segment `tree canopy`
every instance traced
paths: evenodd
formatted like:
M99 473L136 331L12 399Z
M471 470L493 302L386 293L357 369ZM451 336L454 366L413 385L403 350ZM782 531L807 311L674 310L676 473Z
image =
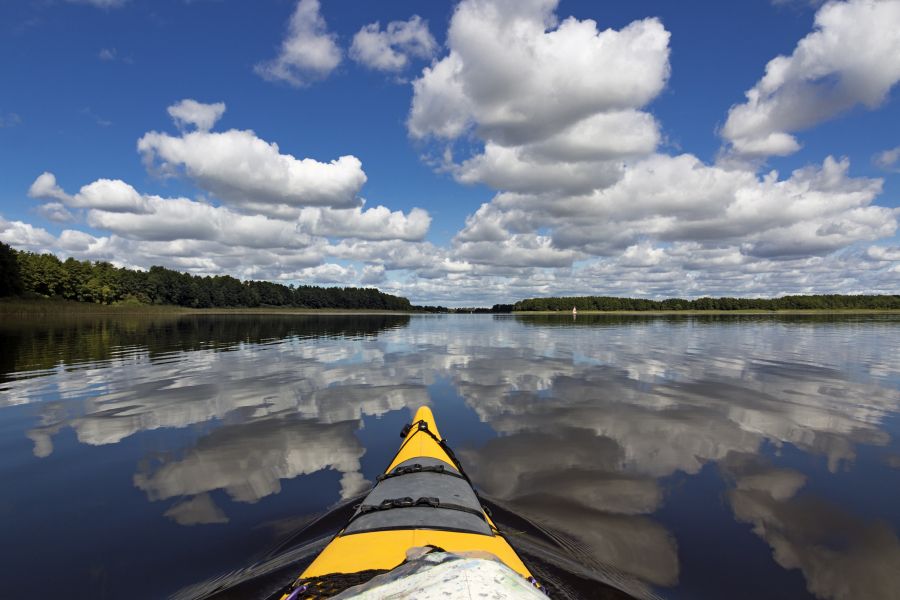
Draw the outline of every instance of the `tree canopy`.
M408 299L384 293L374 288L301 286L287 285L265 281L242 281L228 275L198 276L157 266L144 271L116 267L107 262L79 261L71 257L63 261L51 254L40 254L12 249L8 245L0 243L0 297L28 293L77 301L110 304L123 302L203 308L224 307L281 307L392 310L408 311L412 309Z

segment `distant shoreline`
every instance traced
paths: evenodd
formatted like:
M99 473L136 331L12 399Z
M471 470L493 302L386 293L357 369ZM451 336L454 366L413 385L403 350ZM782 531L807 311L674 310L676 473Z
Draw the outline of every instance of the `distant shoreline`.
M719 309L693 310L649 310L645 311L629 310L612 310L608 311L588 310L578 311L576 316L589 315L719 315L767 315L790 314L900 314L900 309L779 309L775 310L749 309L723 310ZM565 317L573 316L572 311L512 311L515 316L539 315L543 316L554 315Z
M6 299L0 299L0 316L42 316L46 317L67 316L121 316L245 315L300 316L306 315L337 316L392 315L427 315L448 313L432 313L425 311L409 311L361 309L270 307L235 308L231 307L207 308L194 308L170 305L113 304L109 305L58 299ZM695 315L750 315L895 314L900 314L900 309L780 309L776 310L754 309L723 310L719 309L695 310L585 310L578 311L577 316L618 315L646 316ZM483 313L488 314L510 314L514 316L547 316L572 317L571 311L514 311L510 313ZM464 312L455 314L470 314Z

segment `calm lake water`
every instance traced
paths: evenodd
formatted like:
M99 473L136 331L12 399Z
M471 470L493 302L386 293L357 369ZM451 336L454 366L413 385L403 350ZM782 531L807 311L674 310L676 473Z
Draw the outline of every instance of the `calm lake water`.
M265 552L304 521L365 490L383 470L399 444L399 431L420 404L431 404L443 432L484 494L552 532L582 564L602 565L663 598L899 598L900 581L900 316L539 317L456 315L452 316L207 316L0 322L0 597L161 598L193 583L242 567Z

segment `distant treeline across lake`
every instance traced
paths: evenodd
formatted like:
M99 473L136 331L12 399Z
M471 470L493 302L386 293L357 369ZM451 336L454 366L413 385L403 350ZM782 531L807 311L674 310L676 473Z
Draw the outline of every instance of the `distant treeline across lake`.
M157 266L146 271L118 268L107 262L79 261L73 258L62 261L54 255L18 251L0 242L0 296L41 296L101 304L150 304L202 308L275 306L280 307L384 310L409 311L413 309L408 299L384 293L376 289L348 287L291 286L264 281L241 281L228 275L196 276Z
M777 298L738 298L730 297L686 299L673 298L662 300L600 296L533 298L519 301L512 305L512 311L570 311L574 308L580 311L702 311L717 310L722 311L745 310L843 310L860 309L893 310L900 309L900 295L848 295L827 294L823 295L790 295Z

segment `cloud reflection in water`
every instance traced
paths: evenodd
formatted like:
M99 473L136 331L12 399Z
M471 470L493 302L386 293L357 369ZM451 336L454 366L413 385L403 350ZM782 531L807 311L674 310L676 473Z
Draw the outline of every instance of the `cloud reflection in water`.
M442 423L461 408L429 397L429 384L449 380L468 408L499 435L480 447L457 448L477 484L488 494L556 532L585 561L609 566L658 586L676 586L683 576L678 549L692 540L676 537L656 514L671 500L663 479L679 472L691 476L713 463L724 476L729 510L772 548L773 558L784 569L800 569L811 593L822 598L891 597L898 553L897 524L858 513L836 500L816 497L808 484L813 474L773 464L771 455L788 446L823 460L832 475L853 468L860 459L859 447L886 448L895 442L886 423L900 412L900 320L681 319L526 319L461 317L416 318L356 335L333 334L300 335L289 326L250 340L242 330L213 346L159 352L137 345L74 371L54 368L3 383L11 405L39 401L40 422L27 431L39 458L53 454L53 437L70 427L83 445L112 446L143 432L198 427L198 436L189 446L153 456L135 469L134 484L151 500L169 500L165 515L179 524L223 523L228 517L209 494L222 489L233 502L252 503L279 493L283 482L327 469L340 473L339 494L347 498L367 485L360 464L367 450L358 433L363 420L432 403Z

